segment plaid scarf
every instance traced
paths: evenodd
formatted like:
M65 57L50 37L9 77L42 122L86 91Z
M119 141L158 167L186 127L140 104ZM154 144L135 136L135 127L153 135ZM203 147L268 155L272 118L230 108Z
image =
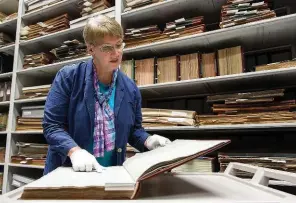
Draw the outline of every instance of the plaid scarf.
M95 119L94 134L93 136L94 140L93 149L95 157L104 157L104 151L112 151L115 147L115 136L114 115L114 111L110 106L108 102L113 91L117 79L118 69L113 73L113 77L111 85L108 91L104 94L100 92L99 81L97 75L95 67L93 76L94 80L95 96L96 100L95 105Z

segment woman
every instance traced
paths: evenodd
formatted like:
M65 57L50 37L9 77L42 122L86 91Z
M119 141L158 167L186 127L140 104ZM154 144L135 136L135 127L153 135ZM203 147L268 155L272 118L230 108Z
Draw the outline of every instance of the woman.
M121 165L125 161L126 148L127 142L140 151L151 150L164 145L170 142L167 138L157 135L149 136L142 127L141 98L140 92L136 85L123 73L118 68L121 63L124 45L123 40L123 32L121 27L116 21L105 16L100 16L95 18L91 18L84 28L83 35L88 52L93 58L85 62L66 66L57 73L46 101L43 124L44 134L49 146L44 174L48 173L60 166L72 166L75 171L91 171L94 169L100 173L103 167Z

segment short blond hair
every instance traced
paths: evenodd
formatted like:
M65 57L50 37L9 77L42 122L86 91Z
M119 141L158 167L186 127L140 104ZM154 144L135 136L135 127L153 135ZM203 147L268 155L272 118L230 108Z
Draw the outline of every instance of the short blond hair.
M90 18L84 28L83 33L84 40L86 44L91 44L96 45L106 36L110 36L117 37L123 39L123 31L121 26L116 20L109 17L102 15L101 15L94 17Z

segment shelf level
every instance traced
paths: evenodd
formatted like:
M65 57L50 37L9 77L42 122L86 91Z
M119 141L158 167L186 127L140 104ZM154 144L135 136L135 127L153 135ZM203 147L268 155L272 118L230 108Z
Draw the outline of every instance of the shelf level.
M260 124L247 124L227 125L218 125L198 126L183 126L157 127L153 127L145 128L146 132L153 131L168 131L172 132L173 131L177 132L196 131L206 131L233 130L257 130L276 129L281 129L296 128L296 122L294 123L280 123Z
M228 92L238 92L247 90L258 90L276 88L283 88L292 86L296 86L295 76L296 78L296 67L292 67L290 68L273 70L253 72L221 76L205 78L190 80L156 84L141 86L139 88L141 91L143 97L150 99L168 98L172 98L186 96L200 96L218 94L222 94Z
M161 21L162 22L168 22L184 16L184 15L193 14L200 16L211 16L215 13L220 13L221 8L226 2L226 0L213 1L211 0L168 0L138 8L122 13L122 23L133 27L139 25L144 22L147 21L154 23Z
M15 17L14 19L1 23L0 24L0 29L1 31L13 34L15 34L16 30L17 19Z
M14 53L15 48L15 44L11 44L11 45L4 46L0 48L0 53L5 53L11 55L15 54Z
M11 101L2 101L1 103L0 101L0 106L9 106L10 102Z
M77 12L78 8L77 7L77 3L80 1L78 0L63 0L56 3L49 5L47 5L40 9L27 13L22 16L22 19L27 22L35 22L41 19L53 17L55 17L62 14L62 13L66 13L66 12L70 14L74 12Z
M42 101L46 101L46 97L37 97L39 98L24 99L19 99L14 101L14 103L20 104L29 103L38 102Z
M78 58L64 61L56 63L46 65L33 68L24 69L16 72L18 75L22 75L27 76L25 75L36 76L40 76L44 75L49 76L53 76L62 68L67 65L71 65L77 63L81 63L79 62L85 61L91 58L90 56L86 56L84 57Z
M44 169L44 166L32 165L25 165L19 164L9 163L8 166L13 167L17 167L28 168L43 169Z
M13 131L10 133L15 134L39 134L37 135L41 134L42 136L43 132L44 131Z
M245 51L263 48L267 43L269 47L279 46L283 44L290 44L289 42L293 41L296 33L296 14L289 15L260 21L259 21L233 27L206 32L194 35L177 38L129 48L124 49L124 53L127 57L150 56L156 56L164 54L176 54L180 52L195 52L203 50L216 49L240 45L244 48ZM281 41L277 39L281 37Z

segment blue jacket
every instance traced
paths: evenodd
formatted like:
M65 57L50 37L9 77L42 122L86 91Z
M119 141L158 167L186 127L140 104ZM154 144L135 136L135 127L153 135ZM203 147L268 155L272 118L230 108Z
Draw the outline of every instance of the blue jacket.
M95 110L94 106L95 102L93 80L93 63L91 58L89 61L64 67L57 74L54 80L46 101L43 124L44 135L49 145L44 173L45 175L60 166L71 166L70 160L67 156L69 150L76 146L86 149L91 141L93 135ZM122 165L125 159L126 151L126 144L128 143L137 149L142 152L148 150L144 146L145 141L149 135L142 129L141 95L139 90L132 80L128 78L125 74L119 71L117 79L114 110L115 116L116 141L115 145L116 155L113 160L113 165Z

